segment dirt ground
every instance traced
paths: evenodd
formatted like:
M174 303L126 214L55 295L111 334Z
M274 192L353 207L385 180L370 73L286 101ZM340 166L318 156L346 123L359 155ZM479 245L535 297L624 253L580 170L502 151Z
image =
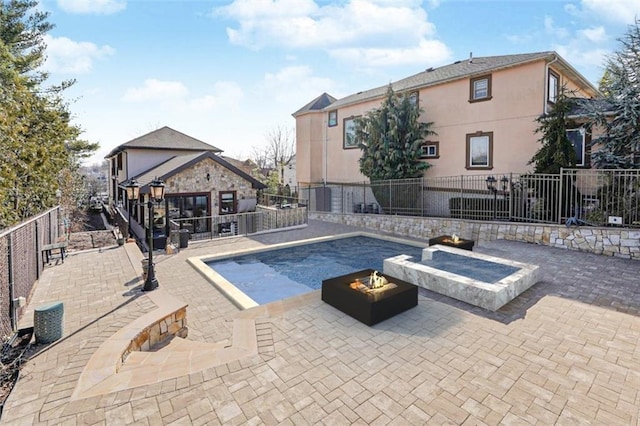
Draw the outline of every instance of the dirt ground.
M113 231L106 228L102 215L98 213L96 214L90 214L87 219L87 223L85 227L85 231L72 233L70 234L69 239L68 251L78 251L109 246L115 245L117 242Z

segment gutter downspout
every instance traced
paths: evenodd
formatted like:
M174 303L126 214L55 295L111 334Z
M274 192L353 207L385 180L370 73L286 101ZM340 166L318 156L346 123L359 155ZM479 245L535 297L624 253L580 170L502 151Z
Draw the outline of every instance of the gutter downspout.
M327 184L327 158L328 152L327 154L328 148L327 146L328 140L327 128L328 124L328 111L325 111L323 118L323 184Z
M546 63L545 67L544 80L544 86L545 88L543 96L543 114L547 113L548 105L548 101L549 79L549 71L550 65L558 61L558 57L554 53L554 59L551 61ZM560 81L558 81L558 84L560 84Z

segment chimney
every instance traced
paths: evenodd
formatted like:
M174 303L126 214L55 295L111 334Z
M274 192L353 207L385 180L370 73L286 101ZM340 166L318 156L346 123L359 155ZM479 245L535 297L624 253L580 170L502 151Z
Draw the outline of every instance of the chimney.
M473 63L473 54L471 51L469 57L469 62L470 64Z

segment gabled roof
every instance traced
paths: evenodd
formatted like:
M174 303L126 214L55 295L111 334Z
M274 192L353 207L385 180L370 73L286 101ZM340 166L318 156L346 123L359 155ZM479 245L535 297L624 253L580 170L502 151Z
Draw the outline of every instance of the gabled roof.
M267 186L256 179L223 159L218 155L210 151L203 151L191 154L175 156L164 162L132 178L140 184L142 193L150 192L148 186L156 177L164 181L182 171L208 158L218 163L251 183L253 188L258 189L263 189Z
M109 158L129 148L163 150L182 150L222 152L220 149L168 127L166 126L136 138L120 145L111 151L105 158Z
M451 64L436 68L430 68L425 71L392 83L393 91L401 92L444 83L464 78L482 75L491 72L541 60L551 61L555 60L554 64L571 75L579 84L592 90L597 93L597 89L554 51L473 58L457 61ZM331 109L382 97L386 92L388 85L386 85L344 97L336 101L331 105Z
M304 106L294 113L292 115L295 117L302 114L309 112L315 111L319 111L332 104L337 99L330 95L325 92Z

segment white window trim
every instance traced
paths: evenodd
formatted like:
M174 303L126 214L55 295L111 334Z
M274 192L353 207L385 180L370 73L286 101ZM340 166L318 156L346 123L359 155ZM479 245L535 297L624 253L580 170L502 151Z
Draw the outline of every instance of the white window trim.
M579 132L581 136L582 152L582 158L580 159L576 159L576 166L585 166L586 154L586 132L584 128L578 128L576 129L570 129L566 130L566 133L569 134L569 132Z

